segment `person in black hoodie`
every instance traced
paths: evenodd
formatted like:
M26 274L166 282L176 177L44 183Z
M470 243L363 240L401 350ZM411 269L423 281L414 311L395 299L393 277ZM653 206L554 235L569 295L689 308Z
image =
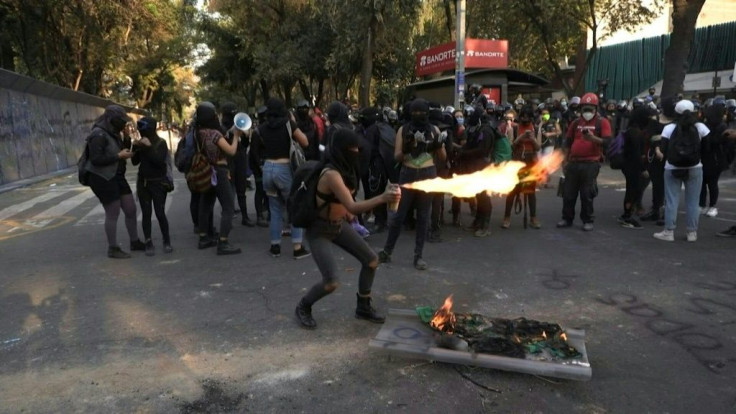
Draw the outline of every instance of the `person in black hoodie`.
M144 117L137 122L137 128L142 138L141 143L135 150L132 159L133 165L139 165L137 183L137 193L142 213L142 225L145 241L145 252L147 256L154 256L155 250L151 237L152 229L152 213L155 212L159 224L163 239L164 252L169 253L173 251L170 238L168 221L165 212L165 204L167 196L167 192L171 190L167 175L167 157L169 157L169 150L165 141L158 136L156 130L158 121L154 118Z
M130 187L125 178L126 161L134 155L130 148L134 145L141 145L139 140L131 142L130 134L135 134L135 127L130 127L131 119L122 107L117 105L106 106L104 113L96 119L91 132L86 141L89 153L89 161L87 167L89 174L89 183L92 190L104 207L105 213L105 221L104 225L108 243L108 258L131 258L130 254L122 250L117 243L117 222L121 209L125 216L125 225L130 238L130 249L144 251L146 246L139 239L137 230L135 201ZM125 128L125 138L121 136Z
M648 106L640 106L631 113L628 122L628 129L624 132L623 163L622 169L626 182L626 189L623 206L624 211L618 220L622 227L636 229L642 229L641 225L633 216L637 205L637 201L641 199L641 193L643 187L640 182L648 177L647 164L647 127L653 112Z
M727 149L727 143L723 135L727 128L724 118L727 109L722 105L713 105L705 109L704 117L706 126L710 129L710 134L703 139L701 149L701 161L703 165L703 183L701 190L699 204L702 214L712 217L716 217L718 213L716 206L718 200L719 192L718 182L721 172L729 168L730 163L726 155ZM710 202L706 206L706 201Z
M307 100L302 99L297 102L295 114L295 118L297 126L305 135L308 141L308 145L305 149L305 158L308 160L320 160L319 139L317 126L310 113L310 106Z
M247 154L249 143L249 134L242 134L241 141L234 155L228 158L228 162L231 180L241 216L241 225L254 228L255 224L248 216L246 194L248 182L248 159ZM222 131L225 136L227 142L231 143L234 138L234 117L238 113L237 106L231 102L226 102L221 107L221 119ZM235 211L236 215L239 212Z

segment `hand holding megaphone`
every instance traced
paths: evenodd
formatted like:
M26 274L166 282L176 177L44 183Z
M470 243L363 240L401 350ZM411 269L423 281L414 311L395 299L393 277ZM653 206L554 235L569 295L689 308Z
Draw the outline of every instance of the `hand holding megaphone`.
M243 132L247 132L252 126L252 121L248 114L243 112L238 112L234 117L234 126L239 130Z

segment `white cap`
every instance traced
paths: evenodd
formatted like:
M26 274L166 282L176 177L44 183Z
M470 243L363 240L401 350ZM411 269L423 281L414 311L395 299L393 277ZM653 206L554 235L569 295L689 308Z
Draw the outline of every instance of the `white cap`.
M679 114L683 114L686 111L694 112L694 105L691 101L687 100L681 100L676 104L675 108L675 112Z

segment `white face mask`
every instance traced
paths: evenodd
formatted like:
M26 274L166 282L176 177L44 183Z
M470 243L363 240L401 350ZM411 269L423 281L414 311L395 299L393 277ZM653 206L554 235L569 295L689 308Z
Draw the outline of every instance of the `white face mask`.
M583 111L582 116L586 121L589 121L593 119L595 114L593 113L595 112L584 112Z

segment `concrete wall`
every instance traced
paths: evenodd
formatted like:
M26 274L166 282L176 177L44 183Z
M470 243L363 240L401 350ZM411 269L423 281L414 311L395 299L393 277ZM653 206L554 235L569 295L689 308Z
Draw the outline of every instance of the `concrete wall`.
M76 162L84 147L84 141L95 119L104 111L104 107L115 102L42 82L4 70L0 70L0 185L8 184L19 180L55 172L76 166ZM143 111L127 108L134 118Z

